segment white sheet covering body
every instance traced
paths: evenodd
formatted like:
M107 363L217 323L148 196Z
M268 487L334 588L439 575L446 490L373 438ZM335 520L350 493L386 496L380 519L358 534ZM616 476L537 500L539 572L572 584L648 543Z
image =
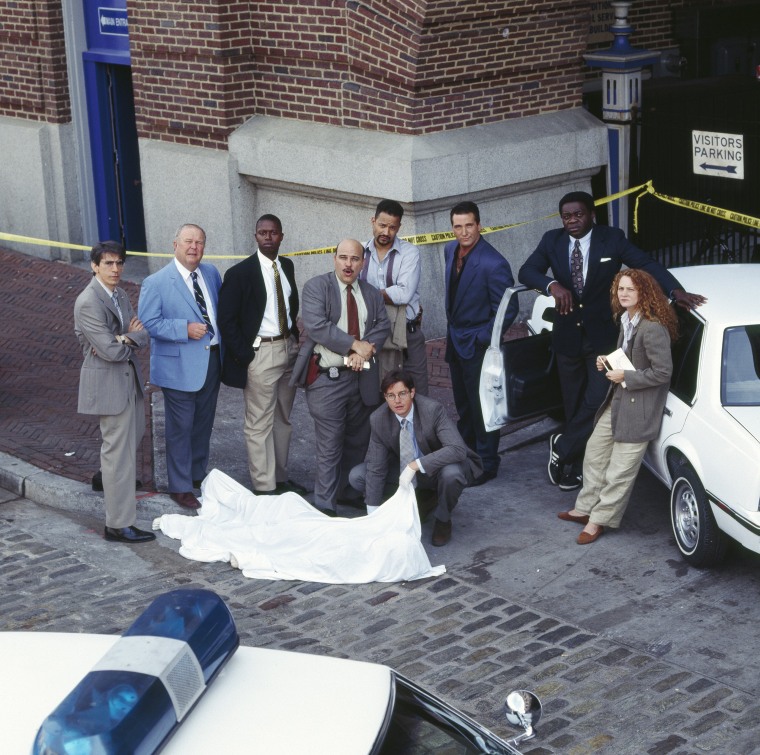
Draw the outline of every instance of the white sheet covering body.
M180 554L188 559L206 562L222 561L242 570L245 577L276 580L297 580L327 583L399 582L440 575L445 572L445 566L432 567L420 540L421 528L414 490L409 486L401 486L396 494L370 515L353 518L331 518L321 513L294 492L275 496L256 496L216 468L210 472L202 486L202 507L196 516L168 514L156 519L153 526L172 538L181 540Z

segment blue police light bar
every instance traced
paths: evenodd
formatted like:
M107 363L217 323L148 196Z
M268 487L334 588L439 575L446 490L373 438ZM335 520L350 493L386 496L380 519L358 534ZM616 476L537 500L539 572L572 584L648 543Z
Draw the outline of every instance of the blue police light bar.
M33 751L34 755L99 755L153 753L162 748L240 644L232 615L223 600L211 590L186 589L173 591L157 597L107 653L44 721L37 735Z

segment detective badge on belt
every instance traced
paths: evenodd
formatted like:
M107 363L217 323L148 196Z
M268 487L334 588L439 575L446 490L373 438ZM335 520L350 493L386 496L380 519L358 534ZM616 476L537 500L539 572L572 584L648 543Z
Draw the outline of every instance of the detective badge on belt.
M327 369L327 375L328 379L333 380L338 380L340 376L339 372L339 368L335 366L332 366Z

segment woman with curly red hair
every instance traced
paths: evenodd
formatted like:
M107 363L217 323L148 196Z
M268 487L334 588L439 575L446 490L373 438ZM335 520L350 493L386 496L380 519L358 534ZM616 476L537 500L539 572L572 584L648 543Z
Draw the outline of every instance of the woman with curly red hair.
M671 343L677 336L677 318L656 280L644 270L629 269L618 272L611 286L611 303L613 314L621 319L618 345L633 364L634 370L608 369L603 356L596 357L597 370L607 370L606 377L611 383L607 396L596 416L594 430L587 444L583 469L583 487L572 510L558 513L560 519L586 525L576 541L580 544L588 544L599 538L606 528L618 528L622 519L648 442L658 434L672 374Z

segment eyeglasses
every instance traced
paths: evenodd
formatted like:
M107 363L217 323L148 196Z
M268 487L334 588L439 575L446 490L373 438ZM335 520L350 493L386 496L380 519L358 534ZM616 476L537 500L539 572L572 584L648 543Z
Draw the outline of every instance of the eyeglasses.
M118 260L116 261L110 260L106 261L102 261L98 264L110 268L116 267L123 268L125 264L125 260Z
M563 222L568 221L574 218L579 220L583 218L587 214L587 210L581 210L570 213L561 213L560 216Z
M410 390L402 390L398 394L392 393L388 393L384 394L385 399L389 401L395 401L397 398L403 400L410 395Z

